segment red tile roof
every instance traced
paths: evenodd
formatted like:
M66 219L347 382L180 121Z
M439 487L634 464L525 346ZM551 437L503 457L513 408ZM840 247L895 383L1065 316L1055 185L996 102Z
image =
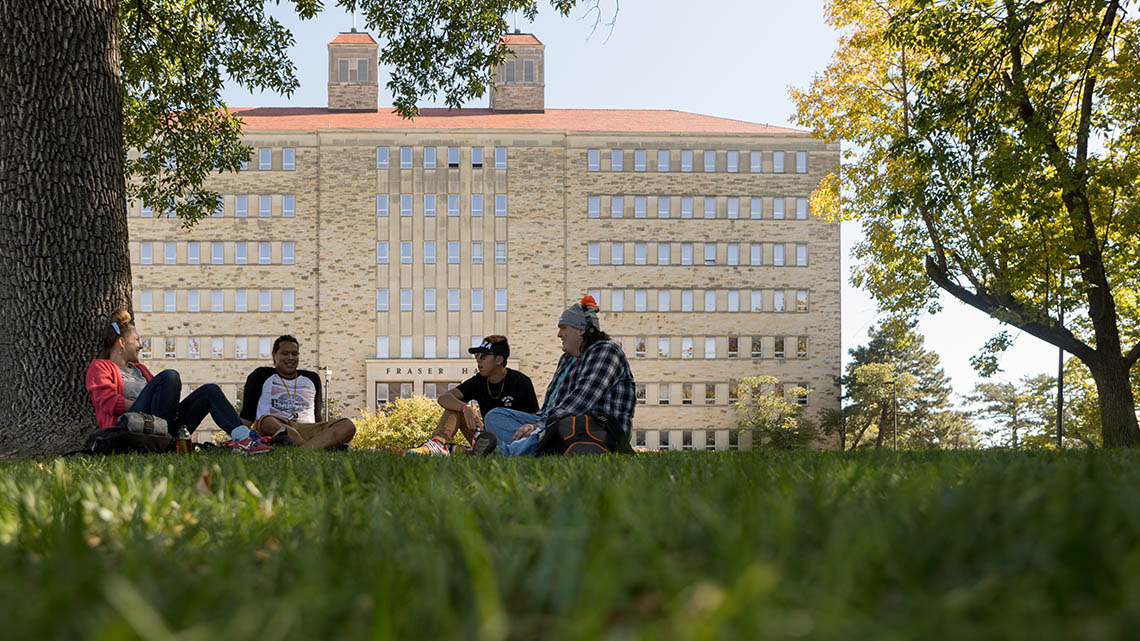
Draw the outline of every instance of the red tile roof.
M407 121L391 111L365 112L332 112L325 108L283 108L235 108L230 111L242 120L246 131L286 130L291 131L314 131L324 129L368 130L523 130L583 132L674 133L707 134L806 134L806 130L781 127L672 110L605 109L548 109L541 113L497 113L485 108L454 110L443 108L422 108L419 117Z
M543 45L533 34L513 34L505 34L502 38L502 42L507 45Z
M330 44L376 44L376 41L372 38L370 34L362 32L343 32L334 37Z

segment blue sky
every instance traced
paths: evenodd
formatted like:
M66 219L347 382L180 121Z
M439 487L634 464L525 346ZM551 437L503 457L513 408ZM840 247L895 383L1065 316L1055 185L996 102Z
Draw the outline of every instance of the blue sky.
M593 15L578 9L567 20L545 6L533 25L518 17L520 31L534 33L546 46L546 105L561 108L652 108L673 109L789 127L793 108L787 86L804 86L826 66L837 43L837 33L823 21L823 0L707 0L699 5L688 0L621 1L614 28L600 27L591 35ZM233 85L223 95L229 106L326 106L327 44L337 32L351 30L353 17L333 6L313 20L302 23L280 9L275 14L293 30L296 42L290 54L297 66L301 88L290 98L267 94L252 95ZM938 352L958 394L969 392L977 379L968 360L1001 327L983 314L951 299L943 300L944 311L923 320L919 327L929 348ZM850 348L865 341L867 330L877 319L875 305L867 294L849 285L850 247L860 238L857 224L844 222L842 230L844 253L842 338L845 359ZM1057 348L1014 330L1017 341L1002 360L1001 380L1056 370ZM604 19L612 18L616 6L613 0L599 0ZM391 104L390 94L381 86L380 105ZM479 99L468 106L486 107L486 99ZM429 99L420 106L443 106Z

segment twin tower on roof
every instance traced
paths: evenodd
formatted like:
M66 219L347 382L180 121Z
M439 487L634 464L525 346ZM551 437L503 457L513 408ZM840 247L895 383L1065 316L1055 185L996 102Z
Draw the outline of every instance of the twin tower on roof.
M378 112L378 43L367 33L353 31L338 34L328 45L328 107L330 111L353 112ZM490 93L490 110L498 112L544 112L544 46L534 35L517 33L504 35L502 40L513 52L503 64L494 69L494 84Z

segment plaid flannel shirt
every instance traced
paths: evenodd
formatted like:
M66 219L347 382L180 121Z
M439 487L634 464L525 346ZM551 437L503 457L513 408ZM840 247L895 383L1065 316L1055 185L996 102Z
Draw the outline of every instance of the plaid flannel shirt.
M621 348L611 341L605 340L593 343L577 360L566 354L562 355L547 391L540 415L542 429L564 416L577 416L589 413L603 414L614 420L627 436L631 433L633 416L636 403L636 393L634 379L627 360ZM565 368L570 368L557 391L552 388Z

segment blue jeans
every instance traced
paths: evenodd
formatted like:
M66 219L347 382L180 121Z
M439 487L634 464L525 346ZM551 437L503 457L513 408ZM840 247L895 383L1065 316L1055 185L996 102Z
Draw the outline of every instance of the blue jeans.
M520 411L506 408L494 408L484 416L484 429L495 435L498 441L498 454L510 456L534 456L539 442L539 435L538 430L525 437L514 441L514 434L519 427L528 424L540 425L540 420L538 416Z
M240 417L216 384L202 385L180 402L181 388L180 376L176 370L164 370L156 375L146 385L132 405L129 411L148 413L165 419L171 426L182 425L191 433L198 427L208 413L216 424L228 434L235 427L242 425Z

